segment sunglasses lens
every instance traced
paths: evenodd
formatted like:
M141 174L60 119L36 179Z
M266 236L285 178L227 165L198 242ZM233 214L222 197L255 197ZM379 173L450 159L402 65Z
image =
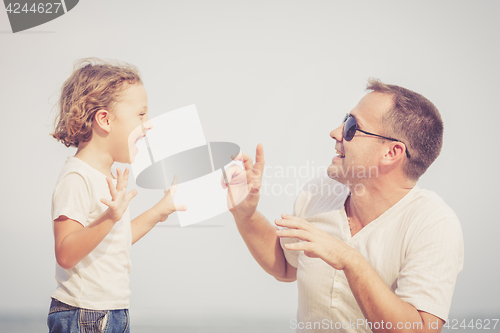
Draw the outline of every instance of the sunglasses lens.
M349 141L354 137L356 131L357 125L356 120L352 117L348 117L344 124L344 140Z

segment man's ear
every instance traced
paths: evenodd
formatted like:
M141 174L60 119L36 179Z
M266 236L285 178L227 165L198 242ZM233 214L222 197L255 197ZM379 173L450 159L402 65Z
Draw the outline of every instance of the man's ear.
M386 154L384 155L383 162L381 163L387 164L391 164L399 161L403 159L406 153L404 144L399 142L393 142L391 145L389 150L387 150Z
M98 128L99 128L107 133L111 132L110 131L110 113L106 110L102 109L97 111L94 117L94 120Z

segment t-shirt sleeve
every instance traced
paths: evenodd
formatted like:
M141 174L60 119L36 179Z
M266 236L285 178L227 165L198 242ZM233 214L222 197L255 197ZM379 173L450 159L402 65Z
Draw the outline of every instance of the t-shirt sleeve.
M435 223L424 228L410 243L397 280L397 287L394 293L401 299L412 305L418 310L427 312L447 321L448 316L457 276L463 267L463 237L459 222L455 217L449 216L441 219Z
M53 195L52 208L52 217L53 221L61 216L65 216L80 223L85 227L88 223L88 217L90 213L91 206L90 193L89 189L83 177L76 173L71 173L62 178L57 185Z

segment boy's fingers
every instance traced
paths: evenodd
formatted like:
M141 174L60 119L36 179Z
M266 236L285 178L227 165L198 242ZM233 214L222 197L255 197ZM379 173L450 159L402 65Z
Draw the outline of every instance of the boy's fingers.
M112 201L106 200L108 199L101 198L101 199L100 201L107 206L110 207L111 204L112 206Z
M137 194L137 190L135 189L131 190L126 196L125 199L128 201L132 200Z
M129 170L130 169L126 168L123 174L119 168L117 168L117 184L116 188L119 192L120 191L127 188L128 182Z
M178 211L185 211L187 210L187 206L185 205L175 205L175 210Z
M177 190L177 185L173 185L175 186L171 186L169 190L166 192L170 192L170 194L172 198L173 199Z
M121 183L122 183L122 174L121 169L117 168L116 171L116 188L119 192L123 187Z
M171 186L177 185L178 179L178 174L175 174L172 182Z
M108 187L110 191L112 197L114 197L116 194L116 189L112 181L109 177L106 177L106 180L108 184Z
M175 174L171 185L168 190L166 190L164 191L165 195L167 195L169 191L172 198L173 198L177 189L178 176L179 175Z

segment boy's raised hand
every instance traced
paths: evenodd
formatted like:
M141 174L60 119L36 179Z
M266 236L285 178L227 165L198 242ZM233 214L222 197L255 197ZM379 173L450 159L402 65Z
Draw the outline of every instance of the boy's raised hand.
M178 187L177 182L178 176L175 174L172 184L169 189L164 191L165 193L164 197L151 209L159 216L159 221L162 222L166 220L170 214L176 211L186 211L188 206L179 204L175 204L173 200Z
M127 185L128 184L129 170L127 167L122 175L121 169L117 168L117 184L115 188L115 186L110 178L106 176L106 178L112 199L111 201L103 198L101 200L102 203L108 206L107 215L115 222L119 221L126 210L131 199L137 195L137 191L134 189L128 193L126 193Z

